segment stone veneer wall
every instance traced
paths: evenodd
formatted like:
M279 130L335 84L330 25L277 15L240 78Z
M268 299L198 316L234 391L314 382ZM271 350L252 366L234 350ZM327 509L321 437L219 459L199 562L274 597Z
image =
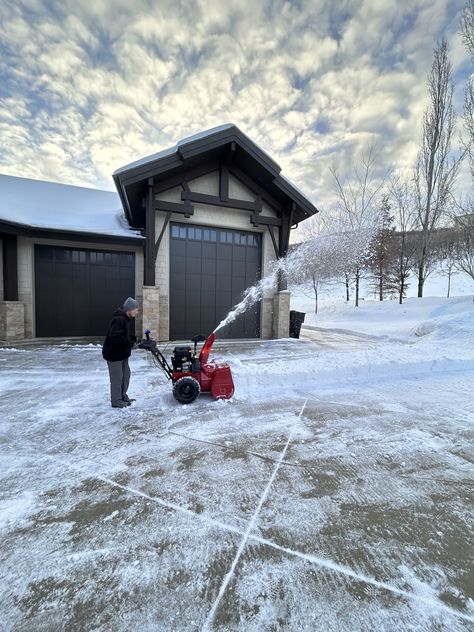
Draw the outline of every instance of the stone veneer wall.
M171 222L194 224L260 233L262 237L262 278L270 272L270 265L276 256L271 238L268 229L264 227L255 228L249 221L250 212L196 203L194 215L187 219L183 217L173 216ZM156 284L159 290L159 340L169 340L169 287L170 269L169 265L170 255L170 229L168 225L163 237L157 257L156 264ZM262 338L272 338L273 332L273 295L276 288L267 293L262 302L260 330ZM213 195L219 195L219 175L216 171L189 182L191 191ZM230 197L251 201L255 200L255 194L242 183L231 175L229 185ZM157 195L162 200L176 202L181 202L181 187L175 187ZM156 236L160 235L165 219L165 213L156 213L155 220L155 226ZM263 214L268 216L277 217L276 212L264 202L263 207ZM278 229L275 229L275 237L278 242Z
M290 301L291 293L286 289L275 294L273 300L274 304L273 323L273 337L277 339L282 338L289 338L289 321Z
M143 296L142 319L142 327L140 332L137 327L136 333L137 337L144 337L144 331L148 329L151 331L151 337L159 340L160 316L160 301L159 288L152 286L143 286Z
M16 301L0 301L0 340L7 341L20 340L25 338L25 328L24 307L23 303Z

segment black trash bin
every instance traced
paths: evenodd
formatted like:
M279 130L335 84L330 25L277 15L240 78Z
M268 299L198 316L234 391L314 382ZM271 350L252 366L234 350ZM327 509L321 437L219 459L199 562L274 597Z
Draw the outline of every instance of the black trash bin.
M305 317L305 313L296 311L291 309L290 313L289 336L295 338L299 338L301 327L304 321Z

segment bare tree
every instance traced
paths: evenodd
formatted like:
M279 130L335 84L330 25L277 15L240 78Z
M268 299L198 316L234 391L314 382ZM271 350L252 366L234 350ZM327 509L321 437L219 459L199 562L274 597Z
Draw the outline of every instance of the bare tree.
M447 277L448 281L447 290L447 298L450 297L452 274L457 269L458 249L458 231L452 230L448 230L446 237L440 245L439 252L440 255L439 268L442 275Z
M417 245L415 234L415 230L417 223L417 213L415 209L415 193L411 182L408 182L406 178L400 176L391 180L389 187L389 194L396 227L396 231L394 237L395 245L396 261L394 281L398 289L398 293L399 303L402 304L408 287L408 280L415 261Z
M375 154L373 145L369 145L364 152L360 161L360 165L355 168L354 177L344 183L334 163L330 169L337 198L337 205L339 226L338 231L340 235L346 235L347 246L351 253L345 273L347 296L350 276L355 279L355 305L358 306L359 302L360 277L362 268L372 236L377 226L377 197L384 183L384 179L377 178L375 174Z
M453 86L451 66L448 57L448 47L446 41L442 40L435 49L433 62L428 79L429 104L423 118L423 126L422 143L415 168L414 179L417 207L419 239L417 253L418 297L422 297L425 279L429 271L429 252L432 235L439 225L452 191L462 156L451 158L451 145L456 119L453 107Z
M294 248L289 256L288 275L289 282L295 285L311 285L311 294L314 298L315 314L318 310L319 293L322 287L336 281L349 268L353 267L353 259L358 256L359 246L353 246L358 241L352 236L340 231L339 219L328 216L318 218L303 229L304 241Z
M471 199L468 203L470 206L464 209L465 213L459 215L456 219L455 227L456 229L456 269L461 272L468 275L474 282L474 200Z
M474 75L471 75L468 80L465 91L464 114L464 122L467 135L467 140L465 147L469 155L472 178L474 182ZM461 33L464 44L474 64L474 0L468 0L463 10L461 18Z
M327 218L317 217L302 227L303 242L297 246L300 256L296 252L294 257L297 263L292 265L289 274L289 281L294 284L301 284L307 288L306 282L310 282L311 290L303 289L304 294L313 296L314 302L314 313L318 314L319 294L322 287L331 282L341 271L341 255L337 241L329 232Z

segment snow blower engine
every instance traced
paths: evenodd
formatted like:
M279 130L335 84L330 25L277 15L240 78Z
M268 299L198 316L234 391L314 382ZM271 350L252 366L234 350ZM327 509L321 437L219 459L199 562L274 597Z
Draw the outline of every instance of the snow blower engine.
M202 335L195 336L191 341L194 345L194 350L189 346L176 346L171 359L172 367L167 361L162 352L158 349L156 341L150 337L150 330L145 330L145 338L138 343L138 347L149 351L153 356L157 364L173 384L173 395L177 401L183 404L188 404L197 399L201 392L210 392L215 399L230 399L234 393L234 385L230 368L228 364L214 361L208 362L210 351L215 340L215 332L206 337ZM201 342L205 342L198 357L197 356L197 346Z

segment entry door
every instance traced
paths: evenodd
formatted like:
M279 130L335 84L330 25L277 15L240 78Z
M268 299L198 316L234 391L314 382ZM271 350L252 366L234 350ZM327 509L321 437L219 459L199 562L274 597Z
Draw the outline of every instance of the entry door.
M41 337L84 336L104 336L113 312L127 297L135 295L135 262L134 253L115 252L35 245L35 296L36 336Z
M261 236L257 233L191 225L172 224L170 244L170 339L175 340L187 340L198 334L208 335L242 298L245 289L254 285L261 277ZM259 337L260 304L258 303L219 332L219 337L236 338L248 338Z

